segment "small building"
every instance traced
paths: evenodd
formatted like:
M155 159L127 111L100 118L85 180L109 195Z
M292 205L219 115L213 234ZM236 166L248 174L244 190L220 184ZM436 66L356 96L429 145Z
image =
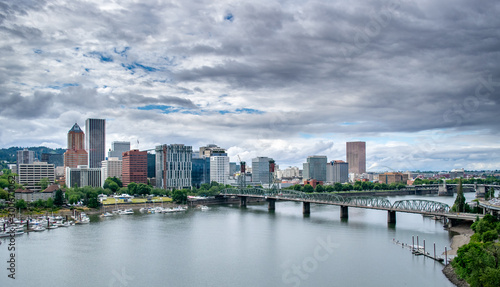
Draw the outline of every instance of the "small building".
M18 200L22 199L27 202L33 202L38 200L42 200L45 201L50 198L54 199L56 194L57 190L61 189L63 192L63 198L65 190L61 188L58 184L52 184L42 191L33 191L29 189L17 189L15 192L15 196L16 200Z

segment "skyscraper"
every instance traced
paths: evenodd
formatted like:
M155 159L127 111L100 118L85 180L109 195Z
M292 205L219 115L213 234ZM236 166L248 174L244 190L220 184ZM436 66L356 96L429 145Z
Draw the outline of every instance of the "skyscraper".
M349 173L361 174L366 172L366 142L356 141L358 142L346 142L346 160L349 166Z
M307 162L303 164L303 180L305 181L311 179L316 179L314 180L325 182L326 180L326 171L327 157L325 156L310 156L307 158Z
M101 163L105 158L105 119L90 119L90 118L85 121L86 147L88 155L88 164L89 168L101 168Z
M271 183L270 180L272 181L273 176L271 172L270 165L271 160L274 164L274 160L272 158L264 157L258 157L252 159L252 182L259 182L262 184L267 184Z
M192 186L198 188L203 184L206 183L210 183L210 158L208 157L200 157L194 156L198 154L193 154L192 161Z
M34 151L29 151L28 149L24 149L22 150L18 150L17 153L17 164L32 164L34 161Z
M122 178L123 186L127 186L131 182L147 184L147 151L131 150L123 153L122 168Z
M124 141L115 141L111 143L111 149L112 150L108 151L108 157L116 157L120 160L122 160L122 154L125 152L130 150L130 142Z
M192 147L181 144L173 144L169 145L163 144L165 145L156 146L155 150L156 156L156 186L165 189L175 189L191 188L192 160Z
M327 164L327 177L326 181L328 182L335 183L337 182L342 183L348 182L348 163L345 162L341 160L335 160L328 163Z
M229 157L227 156L220 156L216 155L214 156L210 156L210 182L214 181L219 183L222 184L227 184L229 179Z
M67 149L64 155L64 167L76 168L79 165L87 165L88 161L88 155L85 149L85 136L83 132L76 122L70 130L69 129L68 136Z

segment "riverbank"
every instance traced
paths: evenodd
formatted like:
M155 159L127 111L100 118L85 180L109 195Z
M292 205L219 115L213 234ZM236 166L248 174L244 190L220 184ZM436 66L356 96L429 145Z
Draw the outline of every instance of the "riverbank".
M470 238L475 232L470 228L471 224L469 223L462 223L462 224L449 228L449 231L454 232L459 234L452 236L451 249L447 252L448 256L455 257L459 248L464 245L468 244L470 242ZM459 287L469 287L470 285L464 280L459 278L455 272L451 264L449 262L442 271L444 275L448 278L448 280L454 284Z
M452 239L451 248L448 252L448 255L456 256L457 255L457 251L460 247L469 243L470 242L470 238L474 233L474 231L470 228L471 224L469 223L462 223L462 224L449 228L449 231L454 232L459 234L453 236Z

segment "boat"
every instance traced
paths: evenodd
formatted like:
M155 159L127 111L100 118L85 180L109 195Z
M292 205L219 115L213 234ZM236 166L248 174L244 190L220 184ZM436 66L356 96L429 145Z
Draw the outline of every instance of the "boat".
M58 225L54 224L49 224L51 225L47 226L47 229L55 229L59 227Z
M202 211L206 211L210 209L208 206L203 206L205 205L201 206L200 208Z
M40 225L36 225L32 230L32 231L39 232L46 230L46 228Z
M104 212L106 213L101 214L101 217L111 217L115 215L113 214L108 212Z
M127 209L125 210L120 212L119 214L122 215L127 215L134 214L133 210L131 209Z
M0 232L0 238L7 237L11 237L13 233L14 236L16 236L24 234L24 231L18 231L14 232Z

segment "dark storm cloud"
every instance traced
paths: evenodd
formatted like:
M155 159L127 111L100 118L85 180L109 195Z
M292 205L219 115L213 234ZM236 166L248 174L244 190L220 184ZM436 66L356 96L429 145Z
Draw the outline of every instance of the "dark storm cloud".
M354 137L373 139L376 154L384 156L371 159L387 166L420 145L406 135L445 131L451 133L450 138L458 137L461 133L477 131L490 136L471 158L463 148L447 146L466 161L474 164L483 159L484 149L498 150L499 126L495 120L499 115L500 85L500 4L496 1L326 1L254 1L247 3L202 0L197 2L123 1L116 3L20 1L0 1L0 35L3 39L0 49L0 116L7 119L56 119L63 110L79 111L82 117L91 113L109 115L123 124L114 128L145 127L150 123L164 121L180 129L185 140L209 138L215 142L220 141L237 150L248 141L258 140L244 147L265 150L287 159L306 157L309 152L341 152L330 148L331 137L344 140ZM383 153L384 144L404 133L406 138L388 153ZM157 106L171 107L168 114L136 109ZM149 131L151 143L166 139L170 135ZM478 145L470 134L460 140L471 145ZM187 114L185 109L196 109L202 112ZM62 114L64 121L76 115ZM262 113L234 113L239 110Z

